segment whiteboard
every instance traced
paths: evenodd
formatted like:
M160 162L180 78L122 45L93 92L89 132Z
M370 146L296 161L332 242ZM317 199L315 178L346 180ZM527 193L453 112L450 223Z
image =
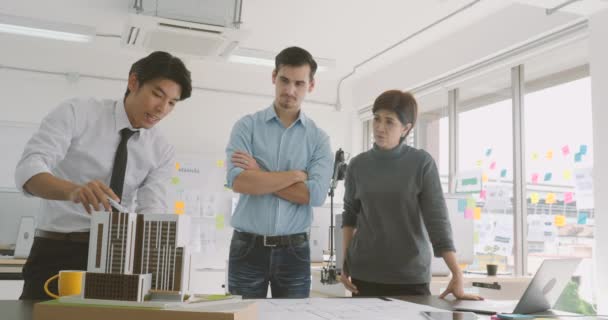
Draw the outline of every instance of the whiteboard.
M0 150L2 150L2 155L0 158L0 191L17 191L14 180L16 166L22 155L26 144L39 127L39 124L31 123L12 122L6 121L0 121Z
M192 252L192 263L194 268L198 270L205 269L224 270L228 259L230 242L233 230L230 225L233 208L236 203L237 195L225 187L226 176L225 153L208 153L193 155L177 155L173 175L169 184L168 193L170 209L170 213L187 215L191 217L190 233L192 237L188 246Z

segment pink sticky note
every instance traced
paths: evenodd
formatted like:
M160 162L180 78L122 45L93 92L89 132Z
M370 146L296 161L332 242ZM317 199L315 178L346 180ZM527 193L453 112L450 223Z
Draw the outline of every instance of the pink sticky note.
M565 204L569 204L569 203L573 202L573 193L571 192L565 192L564 195L564 202Z
M533 173L532 176L532 182L533 184L537 184L538 182L539 174L537 173Z
M466 210L465 208L465 213L464 215L465 219L473 219L474 217L474 209L472 208L467 208Z
M561 149L562 150L562 154L565 156L569 154L570 152L569 147L568 145L564 145Z
M480 199L486 199L486 196L487 192L484 188L484 190L481 190L480 193Z
M495 161L491 163L489 167L490 170L494 170L496 167L496 163Z

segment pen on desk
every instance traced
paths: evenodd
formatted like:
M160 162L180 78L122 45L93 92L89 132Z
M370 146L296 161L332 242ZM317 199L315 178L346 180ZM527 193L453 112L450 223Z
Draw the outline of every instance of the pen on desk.
M392 301L392 300L386 297L380 296L382 297L377 297L380 299L386 301Z

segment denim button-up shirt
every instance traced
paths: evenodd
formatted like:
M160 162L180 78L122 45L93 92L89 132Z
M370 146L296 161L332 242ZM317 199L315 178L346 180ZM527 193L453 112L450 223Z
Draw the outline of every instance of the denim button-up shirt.
M280 198L272 194L260 195L241 194L239 201L231 220L231 225L238 230L264 235L285 235L309 231L313 216L311 207L322 205L326 198L333 169L333 160L328 135L300 111L298 119L286 129L278 117L273 105L261 111L244 117L234 125L226 151L227 159L227 186L231 188L235 178L244 170L233 165L231 161L232 154L237 151L243 151L253 156L261 168L267 171L280 171L301 170L307 172L308 179L305 183L309 192L311 202L307 205L300 205Z

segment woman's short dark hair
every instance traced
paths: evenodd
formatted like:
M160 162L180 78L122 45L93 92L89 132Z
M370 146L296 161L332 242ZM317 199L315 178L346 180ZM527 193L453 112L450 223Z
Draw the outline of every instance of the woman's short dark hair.
M275 72L278 72L279 68L284 65L297 67L305 65L309 65L310 69L310 80L313 80L317 69L317 63L309 52L299 47L294 46L282 50L275 58Z
M389 90L378 96L374 102L372 110L374 114L380 110L384 110L394 112L401 123L404 125L411 123L413 128L416 122L418 110L418 106L414 97L411 93L398 90ZM411 130L411 128L400 141L401 143L405 139Z
M135 72L140 87L144 85L147 82L159 78L169 79L177 83L181 88L180 100L184 100L190 97L192 89L191 80L191 73L180 59L166 52L160 51L156 51L134 63L129 72L129 76ZM128 87L125 94L125 99L130 92Z

